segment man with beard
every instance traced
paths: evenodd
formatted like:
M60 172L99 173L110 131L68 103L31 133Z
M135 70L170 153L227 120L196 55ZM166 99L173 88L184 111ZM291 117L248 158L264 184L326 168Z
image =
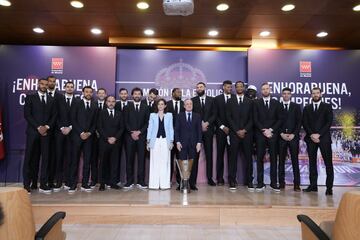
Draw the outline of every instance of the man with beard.
M284 112L284 120L280 130L279 153L279 185L280 189L285 189L285 161L287 156L288 148L290 152L294 178L294 191L300 191L300 176L298 156L299 152L299 134L301 126L301 121L302 117L301 112L300 105L290 101L291 99L291 88L284 88L282 91L282 105Z
M93 142L93 137L95 133L96 125L96 121L97 107L96 103L92 100L93 90L90 86L86 86L82 89L83 99L75 103L71 110L72 136L73 151L72 156L73 154L72 160L70 166L70 171L69 184L70 186L69 193L75 192L77 187L77 175L78 169L81 153L83 153L83 169L82 174L83 176L81 189L82 191L91 192L92 190L88 183L89 182L90 166L92 152Z
M75 98L74 93L74 82L67 82L65 85L65 94L59 99L57 103L58 109L58 113L57 117L55 134L56 146L56 155L55 172L54 179L56 183L53 189L54 193L60 191L63 182L65 179L65 187L67 191L69 188L69 169L71 157L71 137L70 139L72 128L70 112L72 106L74 106L75 102L80 100Z
M50 131L49 134L49 150L48 181L48 186L53 189L54 189L55 185L54 184L54 180L56 181L55 177L56 173L56 135L56 131ZM47 95L55 99L55 105L57 112L59 109L59 102L63 97L63 95L57 91L56 90L56 78L53 76L49 76L47 77L48 83ZM58 189L54 190L58 192Z
M182 95L180 88L174 88L172 91L172 100L167 101L167 111L173 114L173 126L175 129L176 120L180 112L184 112L185 111L184 107L184 103L181 99ZM170 178L171 182L172 180L174 169L175 166L176 176L176 181L179 185L180 183L180 174L175 164L175 156L177 160L178 158L179 160L179 152L178 150L175 146L171 151L171 169ZM177 187L180 188L180 185Z
M214 110L214 98L206 95L205 93L206 89L205 83L199 82L196 86L196 90L197 96L192 98L193 106L193 111L200 114L202 122L202 138L204 147L206 162L206 170L208 182L208 185L212 186L216 185L212 178L213 160L213 146L214 124L215 119ZM191 174L194 181L190 181L190 186L191 190L197 190L196 183L197 176L198 172L198 163L200 152L197 153L194 160Z
M229 130L229 125L228 121L226 117L226 109L225 107L227 103L233 95L231 94L232 88L232 83L229 79L223 82L223 94L216 96L214 100L214 114L216 117L215 121L216 123L216 132L217 154L216 170L217 174L217 184L220 186L224 185L224 177L223 179L224 171L224 153L226 148L227 152L227 156L229 159L230 151L230 147L228 144L228 139L230 128Z
M142 103L147 105L149 107L150 111L150 113L153 113L155 109L155 105L154 104L157 99L159 93L157 89L155 88L151 88L149 91L149 93L147 97L147 98L142 100Z
M124 117L126 136L126 153L127 157L126 168L127 182L123 188L128 189L133 188L135 179L134 176L135 154L137 154L138 165L137 174L137 186L140 188L145 189L148 187L145 183L145 160L146 140L146 136L150 112L149 107L145 104L141 102L141 100L143 93L141 89L135 86L131 93L134 102L129 102L124 112Z
M120 177L121 177L120 174L121 174L120 170L122 162L122 155L123 149L124 147L125 160L126 162L126 156L125 137L126 134L124 130L121 136L120 136L118 144L119 148L119 155L118 153L119 158L118 161L119 161L118 165L117 174L117 182L119 185L121 180ZM125 88L120 88L119 91L119 95L120 101L116 102L115 107L115 109L123 114L126 106L127 106L128 102L128 90ZM121 118L124 119L124 116Z
M249 191L254 191L253 180L253 163L252 158L253 136L253 101L244 96L245 84L241 81L237 81L235 85L236 91L236 95L231 98L228 102L226 106L226 114L230 131L230 142L229 169L229 186L231 190L236 189L237 162L239 150L242 152L245 159L246 165L246 182Z
M95 133L96 133L93 139L92 155L91 160L90 168L91 176L91 181L90 186L93 190L94 189L97 183L98 179L98 175L99 155L99 140L100 136L98 130L96 129ZM107 107L106 104L105 99L107 96L106 89L100 87L97 91L96 95L97 99L95 103L97 107L97 114L99 113Z
M282 123L282 111L280 103L276 100L271 98L270 93L270 87L268 83L262 83L261 90L262 98L255 100L254 109L254 122L256 129L256 137L257 159L257 180L258 184L255 191L261 192L265 189L264 180L264 158L266 151L266 147L270 148L269 149L270 161L270 180L271 178L270 188L277 193L280 192L279 186L277 184L278 177L277 172L278 165L277 156L277 144L279 131Z
M56 111L55 102L53 98L47 95L48 81L47 79L42 78L38 80L38 90L36 93L28 95L25 99L24 112L24 116L27 123L26 136L25 158L23 166L23 176L24 188L29 193L31 193L31 189L35 190L37 187L38 176L40 157L41 159L40 182L39 191L45 193L51 193L51 189L48 185L48 172L49 150L49 136L54 127L56 118Z
M312 89L312 103L311 103L304 107L303 114L303 125L306 133L305 140L307 144L307 149L309 158L310 184L307 189L303 189L304 192L317 192L317 180L318 176L317 167L317 154L319 147L326 169L326 195L332 195L333 193L332 189L334 178L334 174L332 158L331 139L330 130L333 119L333 111L331 105L321 101L322 94L320 88L316 87Z

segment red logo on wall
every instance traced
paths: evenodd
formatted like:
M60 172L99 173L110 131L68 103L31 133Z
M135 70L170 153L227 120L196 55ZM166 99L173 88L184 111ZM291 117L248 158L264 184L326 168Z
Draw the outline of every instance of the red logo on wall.
M51 70L52 74L62 74L63 72L64 63L63 58L52 58L51 66Z
M300 77L311 77L312 70L311 61L300 61Z

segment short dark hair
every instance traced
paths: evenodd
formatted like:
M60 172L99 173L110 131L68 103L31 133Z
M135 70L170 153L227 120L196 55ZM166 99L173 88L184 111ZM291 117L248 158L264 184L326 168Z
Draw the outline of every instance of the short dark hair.
M109 97L111 97L115 99L116 100L115 96L111 95L108 95L105 99L105 103L107 101Z
M120 88L119 91L119 93L123 91L129 92L128 91L126 88Z
M180 90L180 88L176 87L177 88L173 88L172 91L172 95L176 92L174 91Z
M97 91L97 93L102 90L106 93L107 92L105 88L99 88Z
M131 95L135 94L133 93L139 91L141 94L142 96L143 94L142 88L141 90L139 87L136 87L132 89L131 94Z
M67 81L65 84L65 88L68 84L72 84L74 87L74 83L71 81Z
M315 90L319 90L321 94L322 91L320 87L315 87L311 89L311 93L312 92Z
M269 83L267 82L265 82L261 84L261 87L265 85L269 85Z
M230 84L231 85L232 85L232 81L230 80L226 80L224 81L223 82L223 86L226 85Z
M239 80L240 81L236 81L235 86L238 84L242 84L245 88L245 83L243 81Z
M50 74L47 78L47 79L51 78L55 78L55 76L51 75Z
M196 85L196 86L202 84L205 88L206 86L207 85L203 82L198 82Z
M149 94L154 93L152 94L158 95L159 93L159 92L156 88L152 88L149 90Z
M282 92L287 91L292 92L292 89L288 87L286 87L282 89Z
M38 82L43 81L49 81L47 80L49 79L45 78L41 77L43 78L39 78Z
M161 98L155 101L155 103L154 112L157 113L158 113L158 103L162 101L165 105L166 106L167 104L165 99ZM168 112L167 111L167 106L166 108L165 106L164 113Z
M82 92L86 91L85 90L85 89L89 89L93 90L94 89L90 86L85 86L82 88Z

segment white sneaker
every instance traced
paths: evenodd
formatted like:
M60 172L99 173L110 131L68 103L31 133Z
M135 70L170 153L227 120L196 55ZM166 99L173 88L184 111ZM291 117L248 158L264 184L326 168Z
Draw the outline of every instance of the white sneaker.
M69 186L65 185L64 184L64 188L63 186L64 190L69 190L71 188Z

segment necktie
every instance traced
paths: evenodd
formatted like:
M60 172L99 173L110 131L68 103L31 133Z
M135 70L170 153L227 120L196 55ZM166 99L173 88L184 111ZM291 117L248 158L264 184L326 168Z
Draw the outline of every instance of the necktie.
M175 113L178 114L178 101L176 101L175 104Z
M90 110L90 106L88 100L86 103L86 110Z
M123 110L125 106L125 103L122 103L122 109L120 110Z
M229 99L229 96L227 94L226 99L226 104Z
M52 92L48 92L48 93L52 98Z
M269 101L267 100L266 99L265 104L266 108L269 109Z
M284 104L285 106L285 110L288 111L288 104Z
M70 108L70 98L66 98L67 102L67 104Z
M137 104L135 105L136 109L136 112L139 112L139 104Z
M41 98L41 100L44 105L46 104L45 97L45 95L41 95L42 100Z
M113 114L113 110L110 110L110 117L113 118L115 116Z
M318 109L318 104L315 104L315 113Z
M203 97L201 100L201 107L204 109L205 106L204 99Z
M187 121L190 125L191 123L191 113L188 113L188 117Z
M103 110L102 109L102 103L99 103L99 109Z
M239 98L239 104L243 103L242 102L242 98L240 96Z

